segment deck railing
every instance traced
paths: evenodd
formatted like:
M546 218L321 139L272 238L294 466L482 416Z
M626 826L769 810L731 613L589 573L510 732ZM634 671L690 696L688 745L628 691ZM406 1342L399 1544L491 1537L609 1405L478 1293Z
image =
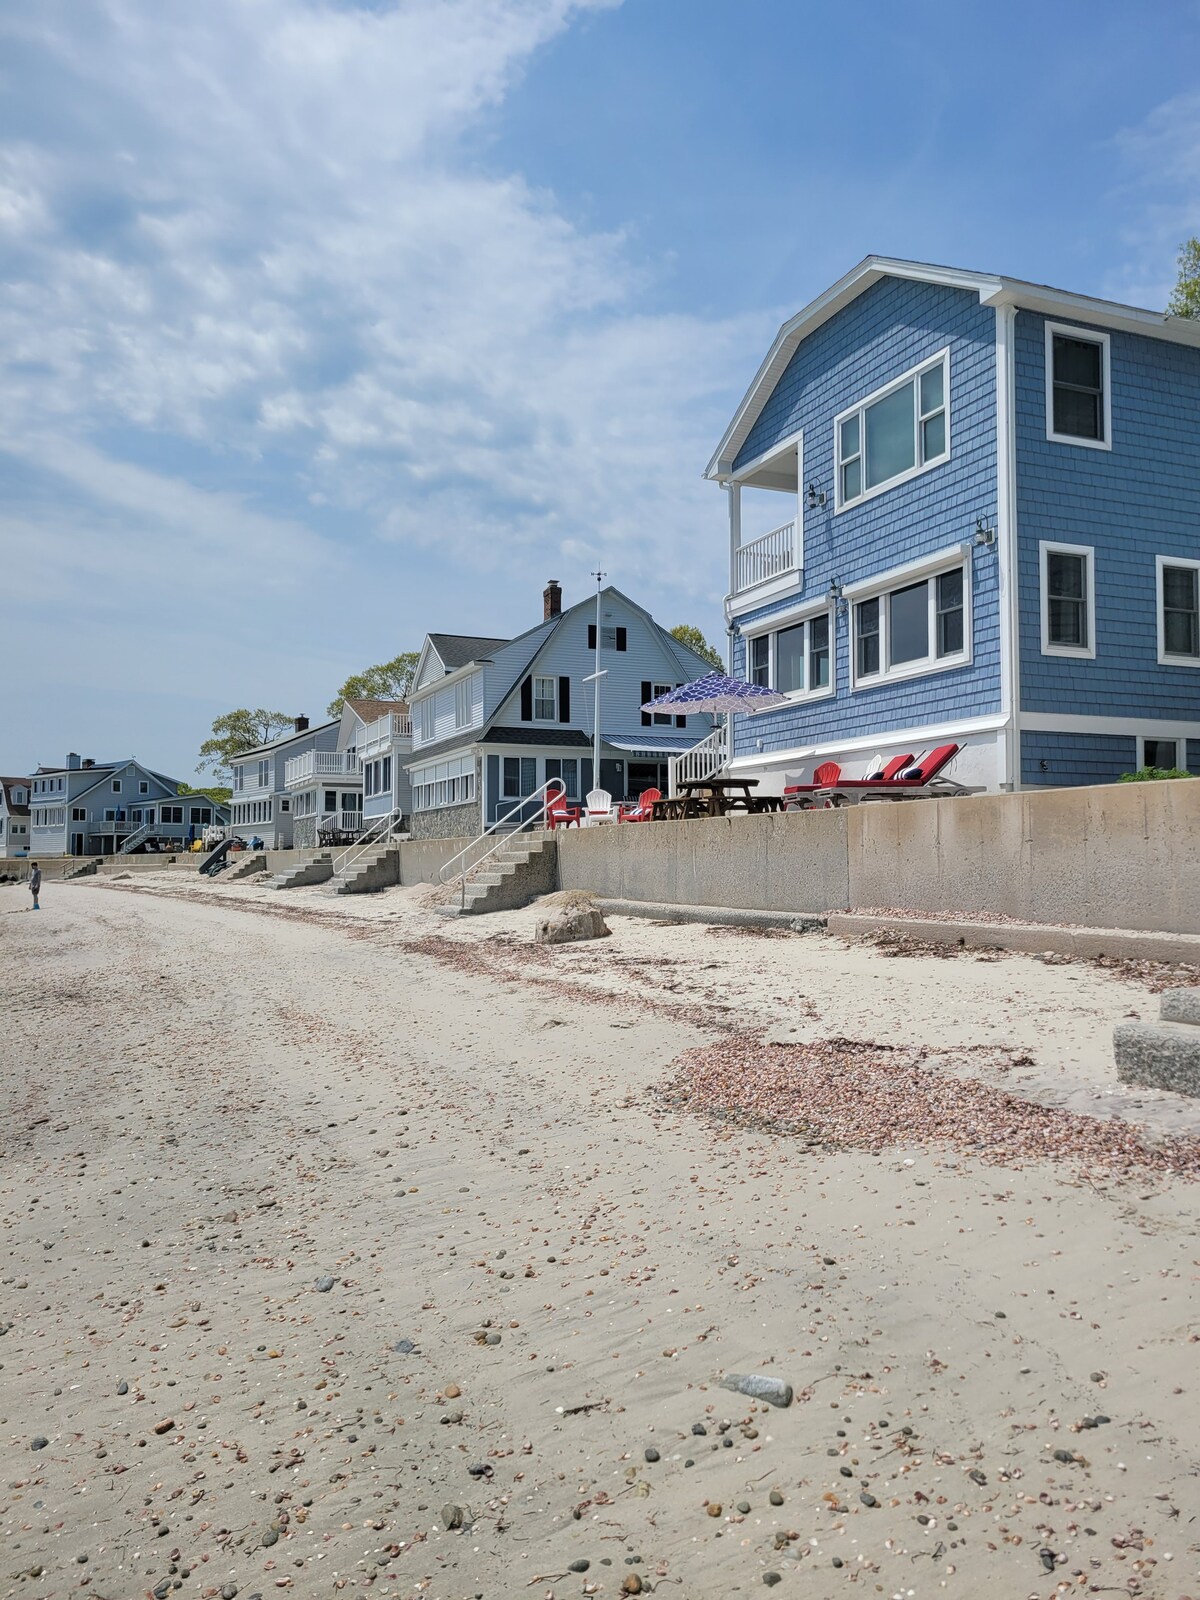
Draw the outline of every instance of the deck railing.
M340 783L348 781L361 781L361 772L357 751L331 752L309 751L299 756L288 759L285 764L285 786L289 789L304 788L330 777Z
M736 592L741 593L793 569L796 565L796 525L794 520L781 525L760 537L740 546L735 553L735 570Z
M719 723L706 738L678 756L668 758L668 795L674 798L679 792L679 785L684 782L701 782L719 772L725 765L729 757L729 733L727 723Z
M410 716L400 713L388 713L366 726L359 744L358 754L361 759L391 746L394 739L411 737L412 727Z

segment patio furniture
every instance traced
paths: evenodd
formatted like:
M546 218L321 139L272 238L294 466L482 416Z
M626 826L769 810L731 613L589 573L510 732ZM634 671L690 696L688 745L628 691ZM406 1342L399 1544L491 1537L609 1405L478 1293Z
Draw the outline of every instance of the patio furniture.
M965 786L950 778L945 771L963 747L955 743L947 743L937 747L923 756L917 764L903 767L891 779L872 782L868 780L842 781L828 791L830 803L837 805L870 801L936 797L953 797L982 792L982 786Z
M548 829L553 832L559 827L568 828L573 824L578 827L581 821L581 812L579 807L569 805L564 788L547 792L545 811L545 821Z
M837 783L841 777L841 768L837 762L824 762L815 769L812 782L786 785L783 791L784 809L793 810L813 809L817 792Z
M661 799L661 793L657 788L651 787L643 791L636 802L618 808L618 822L640 822L654 820L654 804Z
M695 802L696 808L692 815L714 817L723 816L736 809L750 812L753 808L752 790L757 787L759 780L751 778L712 777L702 780L692 780L680 785L684 797Z
M593 826L616 820L618 814L613 805L612 797L609 792L596 788L589 792L586 797L584 814L579 821L580 826Z

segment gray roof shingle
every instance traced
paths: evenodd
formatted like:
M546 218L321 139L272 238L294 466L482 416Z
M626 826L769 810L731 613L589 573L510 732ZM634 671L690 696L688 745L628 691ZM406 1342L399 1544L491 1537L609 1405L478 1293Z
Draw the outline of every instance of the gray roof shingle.
M428 637L439 658L448 671L454 671L472 662L482 660L490 656L494 651L511 641L502 638L441 633L431 633Z

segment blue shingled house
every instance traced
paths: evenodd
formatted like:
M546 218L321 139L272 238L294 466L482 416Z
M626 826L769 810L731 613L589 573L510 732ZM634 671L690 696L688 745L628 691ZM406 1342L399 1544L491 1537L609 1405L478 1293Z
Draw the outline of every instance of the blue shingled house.
M960 741L955 778L994 789L1107 782L1144 765L1200 771L1200 323L988 274L870 256L781 327L705 472L727 493L730 532L729 621L732 672L788 694L786 706L735 719L730 768L760 776L768 790L830 758L852 776L878 757Z

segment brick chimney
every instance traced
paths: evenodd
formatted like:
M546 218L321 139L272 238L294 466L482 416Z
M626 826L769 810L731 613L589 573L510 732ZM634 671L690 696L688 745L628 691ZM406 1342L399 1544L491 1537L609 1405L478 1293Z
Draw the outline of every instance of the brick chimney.
M304 732L309 728L309 718L305 715L299 715L294 720L294 727L297 734Z
M544 610L544 620L549 620L561 614L562 591L558 581L553 579L548 581L547 585L543 592Z

